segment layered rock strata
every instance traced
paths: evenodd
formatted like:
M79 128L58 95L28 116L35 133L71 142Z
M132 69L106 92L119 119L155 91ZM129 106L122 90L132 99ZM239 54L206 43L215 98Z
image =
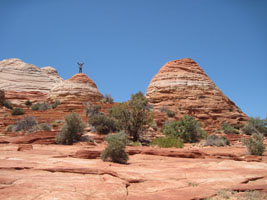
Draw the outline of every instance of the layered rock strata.
M49 101L55 101L56 99L61 101L61 103L70 102L74 103L74 104L78 102L89 102L87 101L94 102L99 101L103 97L101 93L99 91L95 83L86 75L82 73L78 73L80 74L76 74L71 78L62 82L58 83L51 91L48 98Z
M196 62L189 58L184 58L186 59L177 60L166 63L154 77L151 81L146 92L146 96L151 104L153 104L156 109L159 109L164 106L176 112L176 119L185 115L192 115L202 122L203 127L220 128L222 122L228 122L234 125L239 125L245 122L248 118L230 99L225 96L222 92L210 79Z
M0 90L0 106L2 106L5 99L5 92L2 90Z
M62 79L58 75L56 69L49 67L40 68L31 64L25 63L18 59L5 59L0 62L0 89L5 90L6 99L10 99L13 104L20 104L26 101L24 100L38 101L42 101L46 99L51 89L58 83L62 82Z

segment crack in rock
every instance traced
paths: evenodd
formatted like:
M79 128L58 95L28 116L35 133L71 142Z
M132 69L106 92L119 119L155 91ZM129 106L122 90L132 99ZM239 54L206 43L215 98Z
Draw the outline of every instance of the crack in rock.
M250 182L250 181L254 181L265 178L262 176L258 177L255 177L249 178L246 180L240 183L245 184L246 184Z

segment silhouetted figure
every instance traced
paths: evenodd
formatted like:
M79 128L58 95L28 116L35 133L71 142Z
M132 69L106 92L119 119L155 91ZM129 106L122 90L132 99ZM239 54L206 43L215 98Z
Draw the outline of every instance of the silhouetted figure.
M82 73L82 67L84 63L81 63L77 62L77 63L79 66L79 73Z

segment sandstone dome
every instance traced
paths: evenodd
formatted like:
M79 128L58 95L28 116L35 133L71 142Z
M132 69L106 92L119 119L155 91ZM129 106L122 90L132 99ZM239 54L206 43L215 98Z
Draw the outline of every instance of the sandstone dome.
M32 64L29 64L22 61L19 59L13 58L11 59L7 59L0 61L0 89L5 90L6 98L12 101L12 103L18 104L22 103L26 100L37 101L41 101L45 100L51 89L58 83L62 82L62 79L58 75L56 70L52 67L44 68L42 69Z
M48 98L48 101L52 101L59 100L63 103L66 102L70 103L89 102L87 101L94 102L99 101L103 97L101 93L99 91L95 83L86 75L82 73L78 73L80 74L75 74L72 78L65 80L56 85L51 91Z
M184 59L176 60L166 63L152 79L146 91L146 96L151 104L157 109L163 106L165 106L174 111L175 111L178 118L186 115L191 115L202 121L204 126L216 127L219 128L222 122L228 122L232 124L243 124L248 118L230 99L225 96L222 92L211 80L199 65L193 60L189 58Z

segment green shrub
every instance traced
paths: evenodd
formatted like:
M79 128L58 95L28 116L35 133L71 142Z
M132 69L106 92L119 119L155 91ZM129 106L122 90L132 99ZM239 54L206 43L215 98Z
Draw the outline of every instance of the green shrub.
M17 131L26 131L30 129L34 126L37 125L37 122L34 117L30 116L26 116L28 117L25 117L18 121L16 123L14 126L14 130Z
M174 117L175 116L175 112L171 110L167 110L166 114L167 114L168 117Z
M7 132L12 132L13 130L14 125L8 125L5 130Z
M13 115L23 115L25 112L23 108L17 108L19 107L15 108L11 111L12 116Z
M45 103L37 103L31 106L31 109L37 111L44 111L50 109L50 105L44 102Z
M103 98L101 100L102 103L107 103L112 104L114 101L111 95L112 94L105 94Z
M209 136L208 136L205 142L205 146L216 146L218 147L223 146L230 145L230 144L229 140L225 137L224 136L220 137L214 134Z
M101 155L101 159L104 161L106 161L110 159L112 162L124 164L127 163L128 159L129 159L128 155L125 151L125 149L127 142L127 137L125 133L126 132L120 131L122 132L117 133L114 135L110 135L106 137L106 141L108 142L108 145L104 151L102 151Z
M28 107L32 106L32 102L28 100L25 102L26 107L27 106Z
M98 133L103 134L107 134L112 131L115 131L116 129L115 120L105 115L99 114L97 114L90 117L89 124L95 127Z
M88 105L90 106L86 106L85 109L86 116L90 116L89 117L94 115L99 114L99 113L101 109L101 105Z
M164 137L160 137L153 140L150 144L152 146L157 146L163 148L169 148L173 147L178 148L183 148L184 144L183 141L179 138L172 136L166 136Z
M128 145L131 146L142 146L142 143L138 141L136 142L129 142Z
M62 103L58 100L57 100L51 105L52 109L55 109L57 106L61 104Z
M110 109L110 116L116 119L119 130L123 130L129 135L130 135L135 142L139 140L140 139L140 135L148 128L153 121L153 117L149 107L148 101L141 91L137 93L132 95L131 94L131 98L129 102L128 106L125 104L121 104Z
M38 111L41 105L40 103L37 103L31 106L31 108L32 110L37 111Z
M44 111L50 109L51 108L50 105L44 102L44 103L41 104L38 110L40 111Z
M248 138L250 139L244 141L244 143L246 146L248 150L251 155L262 155L264 153L265 147L265 146L263 142L263 138L262 134L260 134L254 133L251 138Z
M250 135L253 133L260 133L264 135L265 136L267 136L267 119L263 120L258 117L254 118L252 116L249 120L248 124L243 127L243 129L242 129L245 134Z
M221 126L223 131L225 132L223 133L229 134L234 132L234 127L233 127L228 123L227 122L223 122Z
M74 142L79 140L81 136L84 131L85 125L79 115L75 113L68 114L70 115L65 116L65 122L62 127L61 131L56 137L56 143L61 144L65 144L70 145Z
M201 129L200 124L195 118L186 115L178 121L174 121L166 123L163 128L163 133L168 136L172 136L181 138L184 142L190 142L190 143L199 141L199 139L206 137L207 133L205 131Z
M8 100L4 100L3 102L3 106L11 110L13 109L13 107L12 103Z
M51 125L47 123L43 123L39 124L39 129L42 130L47 131L51 131Z

